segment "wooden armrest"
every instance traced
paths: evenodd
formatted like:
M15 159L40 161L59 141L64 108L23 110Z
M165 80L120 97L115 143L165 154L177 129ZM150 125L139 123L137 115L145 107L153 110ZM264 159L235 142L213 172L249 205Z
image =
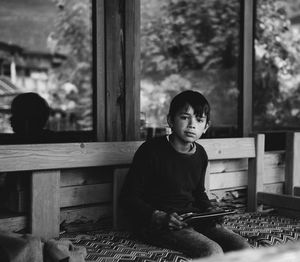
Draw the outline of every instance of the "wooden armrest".
M268 193L262 192L258 192L257 196L258 200L264 204L269 205L273 207L288 209L294 210L296 211L300 211L300 197L288 195L278 194Z

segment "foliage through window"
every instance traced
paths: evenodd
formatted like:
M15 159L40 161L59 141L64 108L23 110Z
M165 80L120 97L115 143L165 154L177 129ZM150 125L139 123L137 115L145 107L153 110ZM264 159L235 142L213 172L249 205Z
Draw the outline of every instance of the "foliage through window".
M36 92L46 99L51 108L51 113L48 126L53 131L76 131L93 130L92 107L92 35L91 0L1 0L0 20L0 133L8 133L12 132L9 121L10 109L10 103L17 94L25 92Z
M257 0L256 13L255 40L255 70L253 100L254 122L254 130L262 131L296 129L300 129L300 0Z
M163 129L167 126L166 117L169 103L172 97L179 92L188 89L198 90L207 97L212 107L212 126L210 130L212 136L232 136L236 134L237 127L238 83L240 48L240 0L206 0L202 1L194 0L141 0L141 110L144 135L146 130L158 128Z

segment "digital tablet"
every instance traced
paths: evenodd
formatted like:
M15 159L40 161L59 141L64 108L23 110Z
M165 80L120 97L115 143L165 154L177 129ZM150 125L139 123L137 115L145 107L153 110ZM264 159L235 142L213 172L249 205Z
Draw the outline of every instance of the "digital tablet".
M181 215L181 217L184 219L181 221L188 223L186 224L192 223L198 221L217 218L227 215L233 214L237 212L236 210L219 210L217 211L206 212L200 213L186 213Z

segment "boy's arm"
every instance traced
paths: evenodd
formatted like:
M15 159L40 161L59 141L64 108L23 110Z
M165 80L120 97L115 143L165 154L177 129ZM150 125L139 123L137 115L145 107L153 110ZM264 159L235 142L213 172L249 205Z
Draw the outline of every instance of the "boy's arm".
M151 220L152 215L155 210L152 206L145 201L143 196L146 190L147 181L152 172L151 169L151 155L144 143L137 151L135 155L124 185L123 189L121 193L120 201L126 213L138 220L144 223L148 223L152 221Z
M205 191L205 187L204 184L206 171L208 163L207 157L206 153L205 155L204 168L203 167L202 172L200 175L200 179L195 191L193 193L195 199L195 203L196 207L200 209L201 211L205 211L208 209L212 208L212 205Z

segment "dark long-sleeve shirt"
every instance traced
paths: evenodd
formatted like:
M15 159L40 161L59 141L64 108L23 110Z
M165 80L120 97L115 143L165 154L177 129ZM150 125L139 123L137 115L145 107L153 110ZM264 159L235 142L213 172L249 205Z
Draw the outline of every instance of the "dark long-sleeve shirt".
M166 137L159 137L147 141L140 146L135 155L131 167L127 176L120 200L125 212L130 215L132 220L136 226L143 226L149 223L154 210L161 210L167 212L175 212L179 213L192 212L202 212L211 205L205 192L204 183L205 176L208 160L207 155L203 147L196 143L196 151L192 154L185 154L177 152L169 142Z

